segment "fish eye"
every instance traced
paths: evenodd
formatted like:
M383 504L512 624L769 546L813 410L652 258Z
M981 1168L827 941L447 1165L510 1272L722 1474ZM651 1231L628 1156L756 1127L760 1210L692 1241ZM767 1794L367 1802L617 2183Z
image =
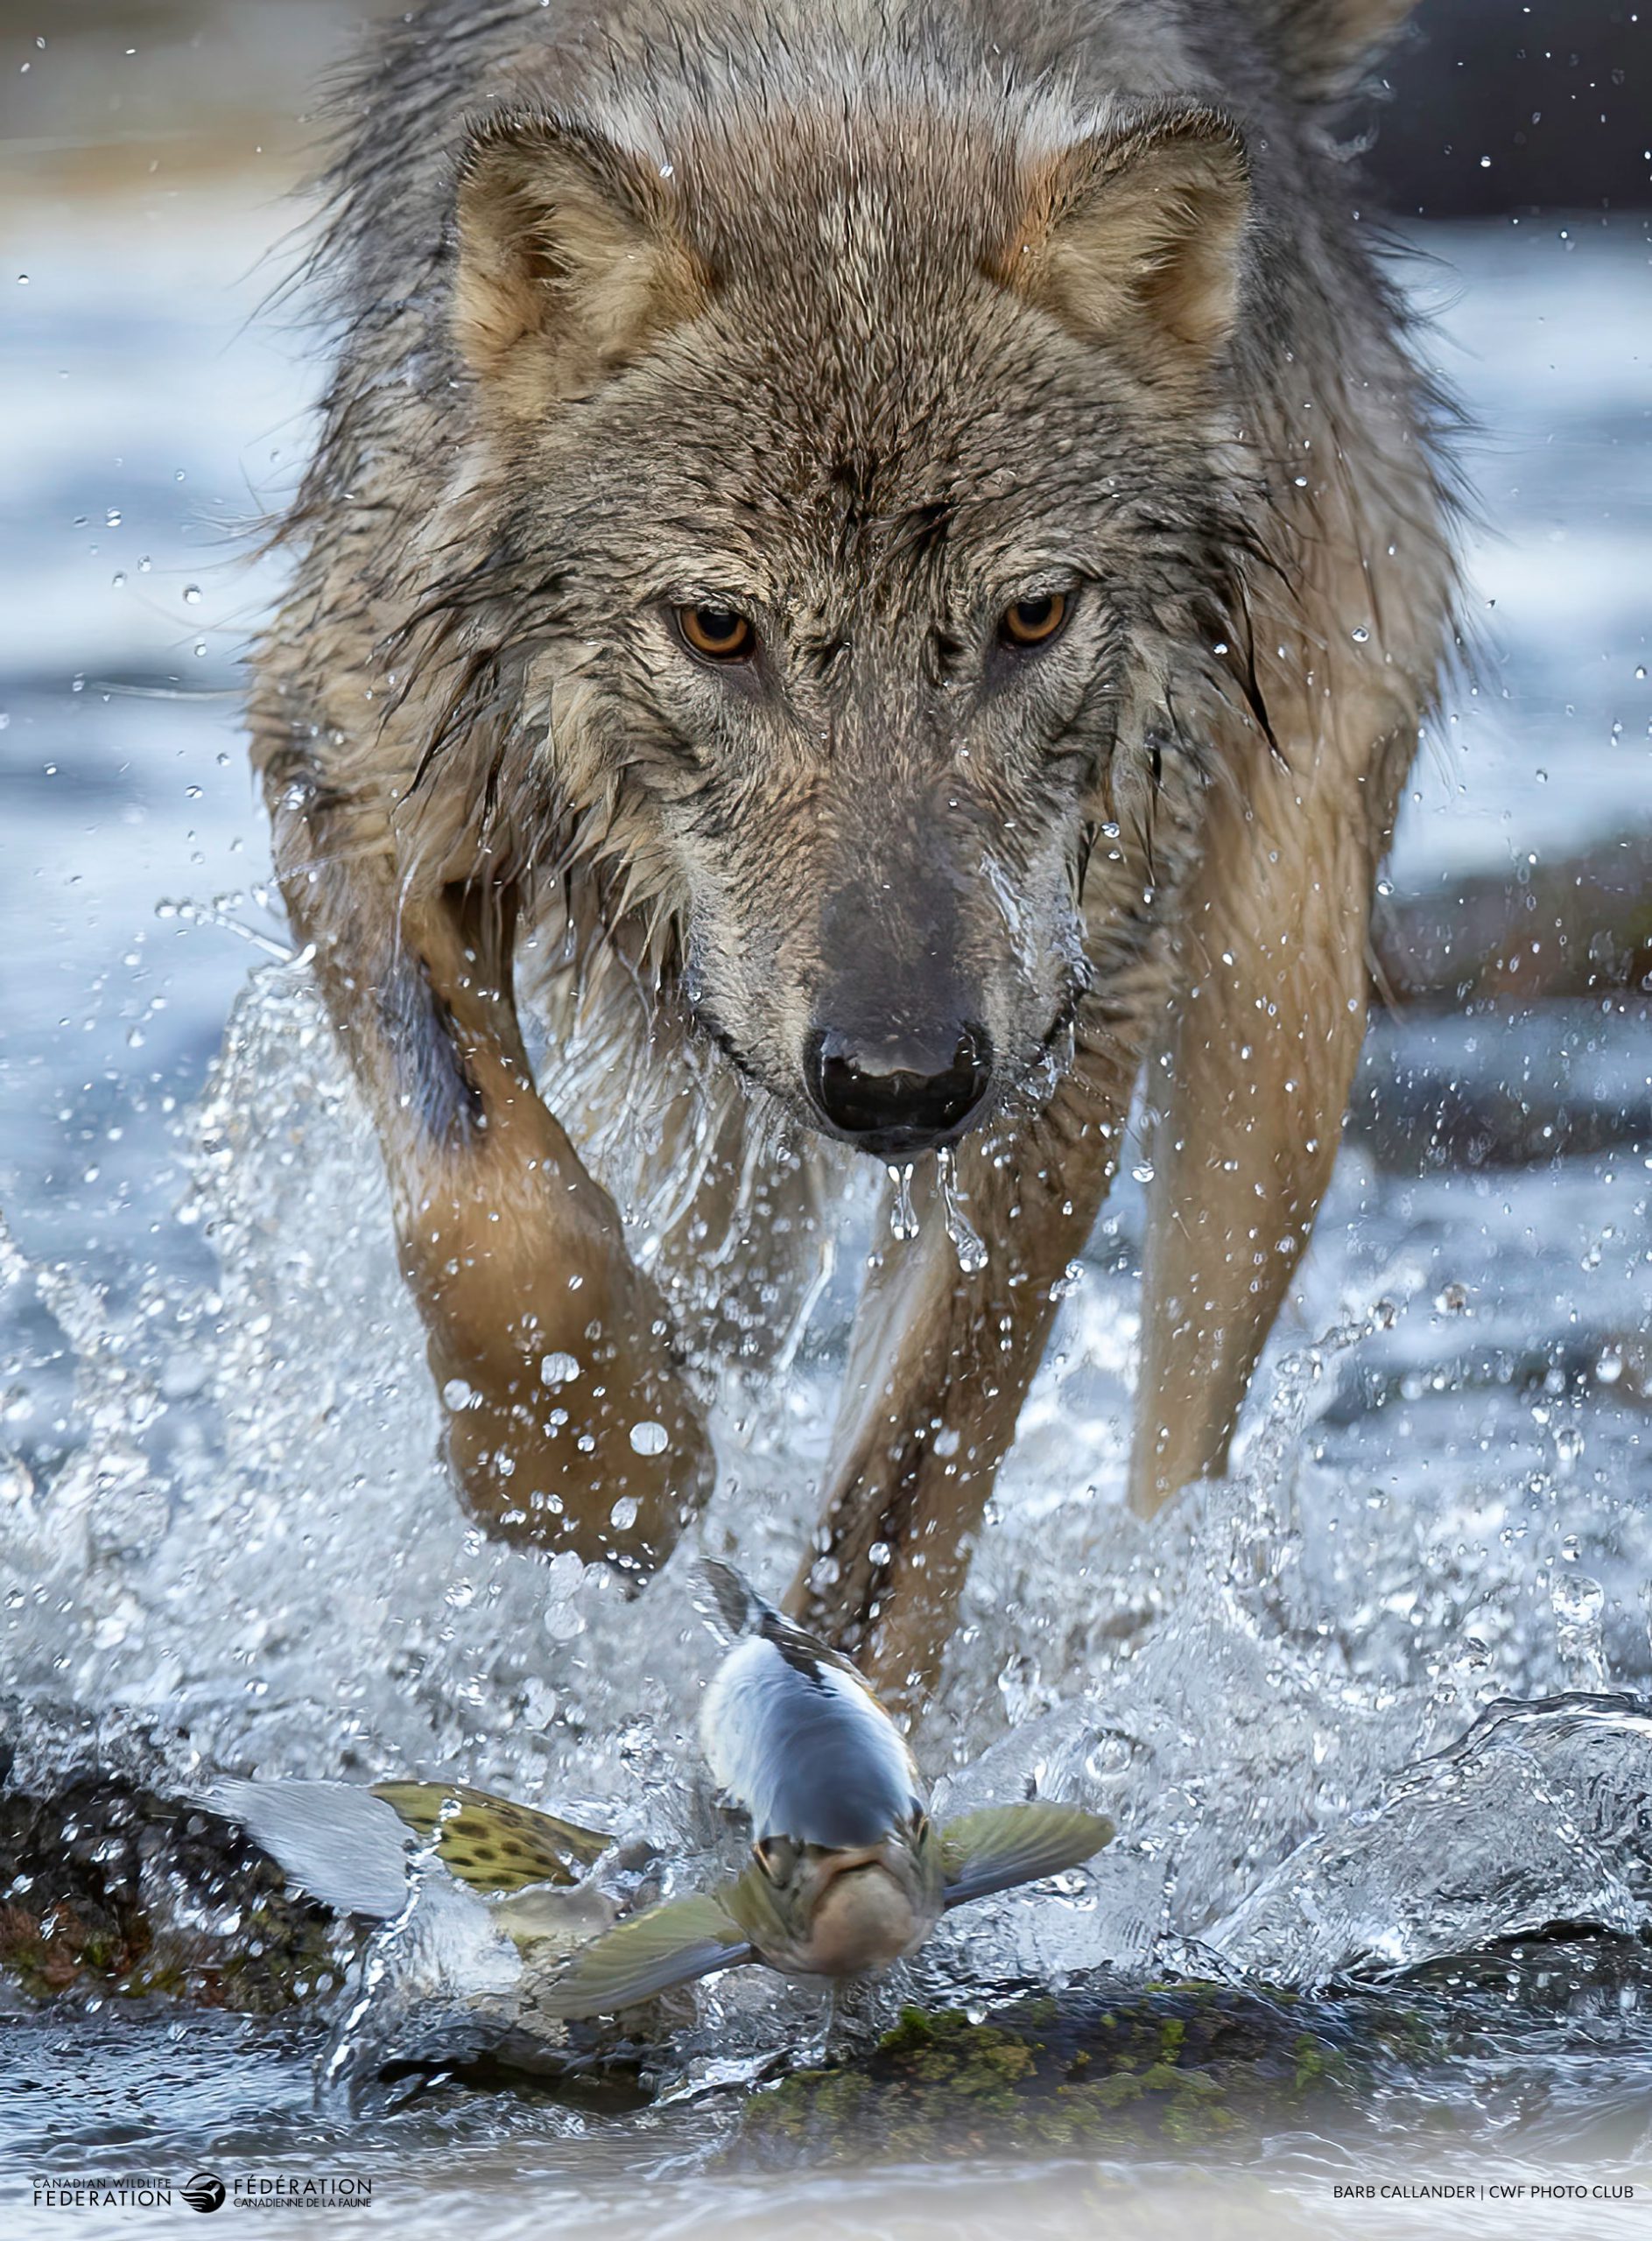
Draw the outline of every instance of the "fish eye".
M677 629L685 646L701 659L718 664L740 662L750 658L756 647L756 632L748 618L735 610L708 604L693 604L677 607L673 611Z
M784 1883L795 1870L798 1849L788 1837L761 1838L753 1846L754 1855L763 1873L772 1883Z
M1024 650L1046 644L1061 631L1071 605L1069 594L1057 591L1022 599L1011 604L1002 615L997 634L1001 643L1012 649Z

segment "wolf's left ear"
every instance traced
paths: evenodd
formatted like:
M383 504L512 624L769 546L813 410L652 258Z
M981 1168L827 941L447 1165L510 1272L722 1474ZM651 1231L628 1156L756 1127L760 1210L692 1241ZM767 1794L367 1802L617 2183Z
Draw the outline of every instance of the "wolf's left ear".
M490 118L473 134L461 162L457 198L458 263L453 311L455 341L471 370L492 381L506 405L527 413L589 390L630 363L663 334L691 316L705 302L708 277L677 226L669 170L594 133L537 114Z
M1041 164L1035 176L1027 215L1004 262L1001 277L1086 340L1146 342L1195 365L1208 362L1227 341L1234 323L1238 298L1241 238L1249 204L1248 166L1242 140L1231 121L1199 105L1164 103L1098 132Z

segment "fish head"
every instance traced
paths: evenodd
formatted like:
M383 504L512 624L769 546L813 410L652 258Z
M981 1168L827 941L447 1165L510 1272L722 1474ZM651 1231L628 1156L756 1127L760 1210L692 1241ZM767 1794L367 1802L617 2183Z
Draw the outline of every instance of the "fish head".
M772 1964L795 1973L835 1977L855 1975L882 1968L917 1949L932 1928L941 1908L939 1864L927 1820L920 1814L876 1843L854 1847L829 1847L769 1836L754 1845L753 1863L742 1884L752 1893L752 1941Z

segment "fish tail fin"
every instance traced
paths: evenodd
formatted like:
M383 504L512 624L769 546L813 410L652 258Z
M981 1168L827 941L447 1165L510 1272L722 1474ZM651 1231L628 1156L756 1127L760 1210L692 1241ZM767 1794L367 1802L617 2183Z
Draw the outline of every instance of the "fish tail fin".
M803 1627L757 1592L735 1566L721 1559L701 1559L698 1570L712 1605L707 1612L722 1633L734 1640L759 1636L775 1642L791 1659L837 1667L865 1683L853 1661Z
M407 1827L383 1801L363 1786L327 1781L246 1780L225 1777L193 1800L205 1810L235 1825L300 1888L334 1911L375 1920L391 1919L407 1901L410 1843Z
M373 1795L392 1809L408 1828L427 1841L434 1839L438 1858L456 1880L480 1890L510 1893L540 1882L568 1886L607 1849L610 1837L571 1821L455 1783L388 1782L375 1786Z

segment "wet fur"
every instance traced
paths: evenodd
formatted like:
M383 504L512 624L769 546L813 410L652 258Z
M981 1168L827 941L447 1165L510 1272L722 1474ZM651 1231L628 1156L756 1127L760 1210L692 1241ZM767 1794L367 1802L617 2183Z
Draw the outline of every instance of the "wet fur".
M979 1002L999 1056L988 1111L959 1152L959 1182L989 1263L962 1276L938 1219L878 1259L858 1325L817 1564L799 1574L795 1606L899 1694L931 1674L993 1474L1110 1176L1142 1068L1159 1120L1134 1498L1144 1508L1222 1462L1246 1382L1327 1181L1362 1024L1369 901L1405 773L1450 641L1452 585L1433 395L1352 204L1324 111L1403 11L1395 0L961 0L955 5L620 0L596 28L571 7L439 0L388 26L342 98L343 142L317 261L339 341L317 457L285 530L295 579L260 656L252 717L285 894L374 1107L436 1375L469 1388L450 1426L460 1484L495 1528L647 1568L692 1511L709 1468L683 1345L747 1344L805 1293L847 1156L811 1133L798 1051L818 1007ZM735 589L760 612L784 661L760 703L686 667L659 619L664 603ZM1007 685L982 650L987 621L1053 553L1082 591L1065 641ZM705 1265L721 1268L722 1328L684 1325ZM626 1250L614 1196L651 1210L649 1268ZM537 1082L516 1007L519 988L548 1029ZM547 1388L539 1364L566 1352L581 1374ZM662 1423L664 1455L638 1454L630 1427Z

